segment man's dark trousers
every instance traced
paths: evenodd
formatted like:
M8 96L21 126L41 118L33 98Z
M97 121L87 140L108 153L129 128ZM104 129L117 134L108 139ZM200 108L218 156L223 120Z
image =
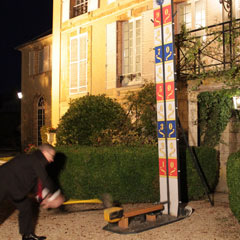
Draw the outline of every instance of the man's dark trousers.
M1 181L1 177L0 180L0 205L6 197L10 198L10 199L14 205L19 211L18 219L19 223L19 230L20 234L27 234L34 233L33 213L33 208L31 199L27 198L26 198L19 200L15 200L9 195L7 193L4 186L5 183Z

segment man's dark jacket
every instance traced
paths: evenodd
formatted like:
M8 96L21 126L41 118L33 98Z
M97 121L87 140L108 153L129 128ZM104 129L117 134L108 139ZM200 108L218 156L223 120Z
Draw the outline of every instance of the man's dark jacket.
M48 188L52 194L56 189L52 181L49 177L46 171L46 165L49 163L40 150L38 150L30 154L20 155L14 158L0 167L0 191L6 191L4 192L15 201L20 201L24 198L37 187L38 179L40 179L44 188Z

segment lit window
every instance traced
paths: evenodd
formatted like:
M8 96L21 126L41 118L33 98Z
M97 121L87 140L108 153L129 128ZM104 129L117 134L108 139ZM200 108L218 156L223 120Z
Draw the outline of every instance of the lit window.
M141 36L142 32L141 19L135 19L128 22L123 22L122 33L122 55L123 53L122 60L122 86L125 86L137 84L141 83L141 68L142 60L141 62L142 54L141 48L142 46L142 38Z
M205 7L203 3L201 2L203 1L199 1L195 3L195 28L198 28L205 27L206 23L206 18Z
M81 15L88 12L88 0L75 0L75 5L73 7L74 17Z
M43 97L41 97L38 102L38 110L37 117L38 121L37 130L37 139L38 145L41 145L42 144L41 133L41 127L45 125L45 103Z
M206 9L205 2L201 0L195 0L188 4L186 3L182 3L178 5L178 11L179 13L178 18L179 24L178 29L180 32L181 26L181 25L185 25L188 30L200 28L206 26Z
M191 29L192 25L192 19L191 8L191 4L183 4L180 6L179 17L181 26L183 24L185 24L186 28L187 29Z

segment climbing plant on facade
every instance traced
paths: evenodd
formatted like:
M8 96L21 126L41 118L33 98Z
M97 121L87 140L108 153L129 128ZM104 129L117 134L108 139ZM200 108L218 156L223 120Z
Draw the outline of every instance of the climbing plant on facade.
M198 95L199 111L199 119L200 139L201 145L209 146L210 147L214 147L220 142L221 136L227 125L230 119L234 116L240 120L240 115L239 111L233 110L233 102L232 97L240 94L240 89L224 89L219 91L209 92L203 92Z

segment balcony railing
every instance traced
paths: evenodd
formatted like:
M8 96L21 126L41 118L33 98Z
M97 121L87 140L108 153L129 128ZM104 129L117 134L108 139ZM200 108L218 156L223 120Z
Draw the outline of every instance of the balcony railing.
M176 35L175 39L176 43L177 63L177 71L178 77L183 78L192 77L201 74L205 74L224 71L228 70L237 65L240 61L240 19L238 19L233 21L229 21L199 29L188 32L184 32Z

